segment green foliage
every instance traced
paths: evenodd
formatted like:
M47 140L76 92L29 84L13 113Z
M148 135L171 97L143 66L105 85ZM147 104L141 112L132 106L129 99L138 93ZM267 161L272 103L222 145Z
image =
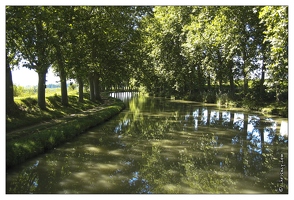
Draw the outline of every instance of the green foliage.
M131 75L135 73L133 70L138 59L138 22L142 17L150 12L152 7L120 6L6 6L6 28L7 35L6 42L7 65L11 67L17 64L22 58L24 62L19 65L37 70L39 75L38 100L38 104L42 109L46 109L45 98L45 89L41 86L45 84L45 76L49 66L53 66L60 77L62 83L65 83L67 77L86 81L88 75L95 74L95 80L98 84L95 92L98 97L99 82L103 82L103 85L109 87L125 82L128 84ZM67 104L66 88L62 87L63 104Z
M288 92L288 6L266 6L261 9L259 14L260 22L264 24L266 28L264 32L265 36L264 43L269 43L270 50L266 52L266 56L271 59L267 59L267 66L268 74L271 79L269 86L271 87L278 84L279 86L278 90L276 90L276 100L279 101L279 95L284 92Z
M35 86L27 87L15 85L13 87L14 97L25 97L32 96L37 94L37 87Z
M147 16L141 20L142 51L146 54L142 62L143 69L143 73L140 79L147 88L148 92L163 96L170 95L180 96L178 98L193 99L198 101L211 102L216 102L217 100L213 93L202 93L205 85L218 84L221 93L225 93L229 92L231 97L234 98L235 82L241 80L243 81L242 87L243 92L239 94L241 99L246 97L248 90L248 82L259 77L266 72L280 78L279 83L280 88L285 91L288 79L287 72L280 62L282 56L285 64L288 50L286 42L287 40L287 7L283 6L277 7L266 7L259 6L255 7L247 6L159 6L154 8L154 15ZM282 69L278 69L278 65L270 67L272 60L268 59L269 57L279 64ZM265 86L262 79L258 91L263 92ZM230 87L229 91L224 91L223 85L229 83ZM270 51L269 44L275 45L277 50ZM249 101L260 101L257 96ZM278 44L274 43L276 37L280 37ZM277 32L279 26L283 29L282 33ZM272 24L275 19L279 23L276 25ZM277 100L281 94L277 91ZM267 55L274 51L274 55ZM269 83L273 83L273 80L268 80ZM280 53L278 58L276 51ZM194 91L200 92L196 95ZM272 12L275 16L270 16Z
M217 98L216 93L212 91L213 92L204 92L202 93L203 97L203 102L208 103L216 103Z
M71 82L69 86L69 90L71 91L75 91L77 87L77 84Z
M217 97L217 104L219 105L223 105L227 107L229 105L230 101L229 95L226 93L222 93L224 94L218 94Z
M265 94L265 88L272 89L275 94L276 101L284 101L284 96L288 91L288 6L157 6L153 7L121 6L6 6L6 55L9 67L17 65L22 56L26 61L23 66L35 69L43 79L48 67L52 65L64 84L66 78L81 79L87 88L91 82L98 83L90 91L96 88L95 94L99 93L97 88L118 88L129 85L138 87L141 85L145 87L146 91L157 96L171 96L213 102L217 101L213 94L194 95L195 91L202 93L205 86L217 85L220 92L229 94L233 98L236 88L235 83L242 81L242 93L238 93L240 99L246 99L252 101L261 101L256 97L249 97L256 94L248 94L250 80L259 79L260 83L256 89ZM44 108L45 97L43 87L39 87L38 97L43 97L37 101ZM224 91L224 85L229 85L229 91ZM90 77L96 77L89 82Z
M17 85L13 86L13 91L14 97L20 96L20 95L24 93L24 87L22 86L15 86Z

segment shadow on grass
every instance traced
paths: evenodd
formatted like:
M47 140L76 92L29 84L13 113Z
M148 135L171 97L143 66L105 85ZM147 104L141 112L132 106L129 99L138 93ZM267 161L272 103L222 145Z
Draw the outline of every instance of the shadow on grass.
M61 97L56 95L52 96L50 96L45 99L47 99L49 104L48 106L52 108L57 109L62 107L61 102Z
M28 97L29 98L21 99L21 101L28 107L37 106L38 101L36 100L38 99L34 98Z
M96 107L100 105L99 103L90 101L87 97L89 96L85 94L84 103L78 102L78 96L74 95L68 95L68 101L69 105L64 107L61 103L61 96L57 95L50 96L46 97L46 109L42 110L38 107L38 103L37 98L30 97L21 99L16 105L15 113L14 111L12 115L6 116L6 132L8 132L21 128L34 125L49 120L63 117L70 114L76 113Z

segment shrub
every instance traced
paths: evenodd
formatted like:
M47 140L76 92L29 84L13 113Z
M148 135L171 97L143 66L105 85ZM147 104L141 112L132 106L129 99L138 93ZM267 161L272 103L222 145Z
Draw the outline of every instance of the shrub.
M204 92L204 96L203 99L204 97L204 102L207 103L216 103L216 93L214 92Z
M222 94L218 94L217 97L217 104L220 105L226 105L226 107L229 103L230 99L229 100L229 95L226 93Z
M27 97L32 96L36 94L37 94L37 86L27 87L20 86L14 85L13 84L13 89L14 97Z
M13 93L14 97L18 97L24 94L24 87L22 86L13 85Z

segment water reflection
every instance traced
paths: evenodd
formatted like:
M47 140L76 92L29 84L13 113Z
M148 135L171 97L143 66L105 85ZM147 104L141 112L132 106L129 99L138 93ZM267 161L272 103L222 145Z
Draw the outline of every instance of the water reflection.
M115 93L110 93L110 96L116 98L120 99L124 102L128 101L130 99L139 95L139 92L119 92Z
M233 126L234 129L237 129L241 131L244 129L244 114L242 113L234 113L234 117Z
M222 126L226 126L225 127L229 126L230 121L231 117L231 116L229 111L223 111L222 114Z
M140 96L134 98L130 95L120 95L124 100L129 103L128 109L112 120L92 130L70 142L13 170L7 172L7 193L141 193L245 193L278 193L280 174L279 162L282 153L284 161L283 165L288 166L287 120L277 120L241 111L223 110L213 107L181 103L177 103L159 98L147 98ZM283 193L288 191L288 176L286 167L283 175L284 187ZM132 99L127 101L127 97Z
M217 124L219 120L219 111L212 110L211 112L210 119L210 125Z
M207 108L202 108L201 121L200 125L201 124L202 125L206 125L207 123L208 116L208 112Z

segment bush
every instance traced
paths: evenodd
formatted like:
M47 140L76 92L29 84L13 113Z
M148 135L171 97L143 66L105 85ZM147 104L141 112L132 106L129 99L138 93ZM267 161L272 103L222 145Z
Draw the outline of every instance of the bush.
M195 102L211 103L216 103L216 96L215 92L209 92L203 91L205 92L194 92L184 98L184 99L188 100L197 101Z
M228 105L230 100L229 97L230 96L226 93L222 94L218 94L217 97L217 104L220 105Z
M216 103L216 93L214 92L204 92L203 97L205 103Z
M13 86L14 97L20 97L31 96L37 94L37 86L27 87L20 86L14 85Z
M24 94L24 87L22 86L13 85L13 93L14 97L18 97Z

